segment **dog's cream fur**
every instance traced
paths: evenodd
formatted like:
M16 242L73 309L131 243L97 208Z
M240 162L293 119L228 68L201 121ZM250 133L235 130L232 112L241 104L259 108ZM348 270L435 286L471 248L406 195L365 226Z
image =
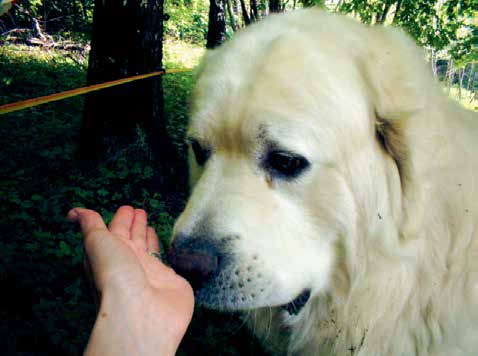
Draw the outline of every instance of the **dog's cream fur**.
M435 82L421 52L405 34L393 28L364 26L349 18L328 14L313 9L270 17L240 33L220 48L210 52L202 66L194 98L190 134L213 151L203 170L192 162L192 180L197 182L188 205L175 226L175 232L219 241L232 260L198 295L199 301L216 308L248 310L252 330L274 354L323 355L478 355L478 122L476 117L448 99ZM309 169L291 181L271 178L259 164L270 142L307 158L311 164ZM306 288L312 290L312 297L298 315L290 315L278 306L291 301Z

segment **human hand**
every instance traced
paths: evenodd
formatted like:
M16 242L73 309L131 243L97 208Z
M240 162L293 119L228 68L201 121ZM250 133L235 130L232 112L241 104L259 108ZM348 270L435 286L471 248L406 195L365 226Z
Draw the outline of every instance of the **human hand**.
M193 292L189 283L149 253L159 253L159 244L155 230L147 225L147 217L145 211L127 206L123 206L117 211L108 228L99 214L91 210L80 208L72 209L68 214L69 220L79 222L84 236L84 245L95 283L101 295L100 311L85 354L117 355L125 353L167 355L174 354L191 320L194 303Z

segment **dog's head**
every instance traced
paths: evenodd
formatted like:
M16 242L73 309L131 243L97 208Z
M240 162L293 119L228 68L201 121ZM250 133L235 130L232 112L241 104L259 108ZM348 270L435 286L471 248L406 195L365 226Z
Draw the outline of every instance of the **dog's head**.
M407 153L401 140L401 119L420 106L404 83L398 82L402 69L394 65L408 59L398 55L389 38L409 44L409 40L393 31L386 37L378 30L368 29L350 20L309 11L282 17L273 17L249 28L224 46L208 54L201 69L194 97L189 133L191 178L194 189L187 205L175 226L170 258L173 267L192 282L198 302L211 307L226 309L243 309L304 303L309 296L329 291L333 287L347 288L354 270L365 256L364 246L381 235L398 236L397 226L401 218L402 191L406 174ZM419 56L413 60L423 69Z

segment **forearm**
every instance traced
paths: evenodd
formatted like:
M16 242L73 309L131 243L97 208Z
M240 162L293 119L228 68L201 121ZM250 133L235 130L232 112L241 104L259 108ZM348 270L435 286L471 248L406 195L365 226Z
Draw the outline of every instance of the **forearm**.
M149 315L146 308L139 303L130 303L126 301L119 303L118 298L108 298L107 296L102 300L100 309L91 335L85 353L86 356L131 355L144 355L167 356L174 355L178 345L172 338L167 335L161 335L161 331L156 328L155 315Z

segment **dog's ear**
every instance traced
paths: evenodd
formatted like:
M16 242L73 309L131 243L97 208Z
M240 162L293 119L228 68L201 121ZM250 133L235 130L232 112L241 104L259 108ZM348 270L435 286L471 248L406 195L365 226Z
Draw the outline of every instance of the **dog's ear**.
M393 120L412 115L425 108L429 102L430 96L435 94L436 84L432 74L431 67L426 61L426 57L424 51L418 47L410 37L400 30L392 27L375 26L368 29L373 45L368 47L364 54L365 76L376 111L380 118Z
M409 124L415 115L420 115L432 101L429 95L435 95L437 88L431 72L431 68L426 62L424 52L403 32L395 28L378 26L367 29L373 46L366 46L366 50L363 54L362 62L364 78L367 87L370 103L375 113L375 123L377 139L382 146L393 158L397 164L403 185L409 172L408 161L409 154L406 135L410 128Z

